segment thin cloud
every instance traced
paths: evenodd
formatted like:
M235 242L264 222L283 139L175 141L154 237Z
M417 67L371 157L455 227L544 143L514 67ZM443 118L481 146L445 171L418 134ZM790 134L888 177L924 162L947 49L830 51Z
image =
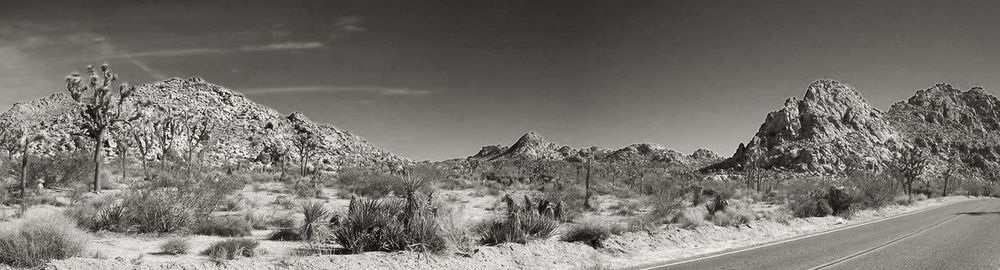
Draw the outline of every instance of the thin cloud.
M247 89L241 92L248 95L261 95L285 93L320 92L351 92L368 93L383 96L412 96L432 94L435 91L420 89L402 88L367 86L298 86L294 87L286 87Z
M320 42L286 42L284 43L280 43L270 44L255 46L245 46L240 49L243 51L249 52L258 51L264 51L287 50L294 50L311 49L315 49L324 47L324 44Z

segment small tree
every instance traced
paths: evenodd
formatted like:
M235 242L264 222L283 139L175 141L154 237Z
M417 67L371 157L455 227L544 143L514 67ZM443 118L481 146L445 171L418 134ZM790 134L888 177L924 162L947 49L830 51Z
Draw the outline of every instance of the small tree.
M947 161L947 165L941 175L942 187L942 198L948 195L949 184L956 173L957 174L960 168L960 162L961 162L956 153L951 153Z
M102 162L102 154L106 132L108 128L118 122L129 121L138 117L137 115L131 119L127 119L122 114L122 103L134 93L136 87L123 83L118 84L119 92L118 99L114 100L110 92L112 87L117 81L117 75L110 70L107 63L101 65L99 72L92 66L87 66L89 77L89 83L85 86L79 73L72 73L67 79L67 89L71 97L82 109L81 114L88 137L95 139L94 158L95 165L93 185L95 193L99 193L101 189L99 179ZM89 89L93 94L89 99L83 96Z
M923 173L928 164L928 160L924 154L917 148L906 148L897 157L894 163L896 172L907 195L912 196L913 183L916 182Z

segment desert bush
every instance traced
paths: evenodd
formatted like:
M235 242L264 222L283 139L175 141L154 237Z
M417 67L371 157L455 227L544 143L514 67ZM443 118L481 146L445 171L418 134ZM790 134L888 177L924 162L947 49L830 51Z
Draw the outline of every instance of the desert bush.
M453 208L439 209L438 221L440 233L445 240L449 249L466 254L473 252L475 240L474 236L458 210Z
M276 231L270 235L267 239L273 241L299 241L304 240L298 230L289 229L285 229L281 229Z
M370 198L377 199L393 194L404 194L404 189L402 181L399 177L393 175L380 173L362 173L360 174L354 174L342 175L338 178L338 182L341 188L346 190L356 195Z
M231 237L236 237L251 236L252 227L251 224L241 217L231 216L223 216L221 217L213 217L200 222L191 229L193 233L201 235Z
M804 196L798 196L787 204L787 208L791 210L796 217L819 217L832 215L845 216L851 216L855 210L859 209L862 202L861 196L857 195L855 191L845 188L840 188L832 187L825 190L814 191Z
M747 204L741 201L736 200L729 202L727 207L724 210L718 211L710 215L711 222L718 226L735 226L749 223L751 221L756 219L755 213L751 210Z
M16 267L31 267L40 265L55 259L64 259L82 254L86 243L86 234L75 227L73 221L62 215L43 215L41 216L30 216L18 222L5 224L0 227L0 263Z
M569 185L562 188L556 188L546 189L541 197L545 200L553 202L561 202L561 216L557 217L558 221L571 221L582 215L583 211L585 208L584 201L586 198L584 187L577 185Z
M640 206L638 202L630 201L620 201L607 209L610 210L616 215L623 216L634 216L639 210Z
M315 223L322 222L331 212L325 207L323 202L317 201L313 201L311 202L305 202L301 204L301 208L304 215L304 221L302 226L300 229L300 235L306 240L311 240L313 237Z
M229 239L220 241L213 244L207 249L200 254L209 256L214 260L231 260L240 257L252 257L256 256L256 249L259 245L259 241L245 238L239 238L235 239Z
M123 203L113 197L105 197L92 200L85 203L77 204L69 208L64 212L66 216L75 220L77 225L91 231L99 231L103 230L121 232L129 230L129 225L127 221L126 209Z
M571 228L562 234L562 241L571 242L581 242L596 249L603 247L603 242L612 235L611 229L607 226L592 222L586 222Z
M534 239L546 239L554 235L559 226L559 221L555 218L556 214L550 214L545 210L539 210L535 213L535 208L530 203L526 203L525 208L521 208L507 195L508 213L504 217L487 219L476 225L475 231L480 235L480 242L487 245L494 245L504 243L518 243L523 244ZM542 202L546 204L547 200Z
M184 227L192 223L195 218L195 214L191 208L187 208L185 204L176 202L177 195L168 190L142 190L127 194L123 200L123 203L127 209L127 222L133 226L138 233L162 233L171 232Z
M683 228L692 228L708 224L706 217L708 214L706 208L696 207L691 208L687 208L683 209L680 213L673 218L672 223L679 224Z
M279 228L296 228L298 223L294 216L290 215L282 215L269 220L266 223L267 226Z
M871 208L881 207L893 202L893 199L898 192L894 185L896 180L887 174L881 173L874 173L863 171L859 172L848 173L847 182L857 188L860 197L860 203L866 207Z
M266 216L257 211L251 210L246 210L241 213L241 217L248 223L250 224L253 229L261 230L266 229L269 221Z
M186 180L179 178L172 178L172 174L162 173L151 173L147 181L136 183L127 190L115 196L95 200L89 203L78 205L70 209L67 214L75 219L83 227L93 231L104 230L119 232L158 233L172 232L188 226L197 220L204 219L221 204L226 197L243 186L242 182L229 178L216 178L198 177Z
M389 198L379 200L371 199L356 198L351 201L349 208L340 225L334 232L335 241L350 253L361 253L369 251L398 251L402 250L439 251L446 248L446 241L439 233L432 211L426 206L417 206L407 212L408 205L405 200Z
M661 223L669 219L677 213L677 211L683 208L683 203L677 193L672 191L664 192L647 196L645 200L646 204L649 206L650 210L646 215L648 216L650 221Z
M190 242L185 238L173 238L164 242L160 247L162 253L176 255L187 254L190 248Z

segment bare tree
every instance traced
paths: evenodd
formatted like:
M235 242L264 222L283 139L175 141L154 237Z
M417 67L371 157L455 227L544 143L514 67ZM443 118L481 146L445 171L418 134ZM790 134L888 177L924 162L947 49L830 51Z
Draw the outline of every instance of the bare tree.
M110 92L113 86L117 81L117 75L110 70L108 64L103 64L98 71L92 66L87 67L89 78L88 84L84 85L81 76L77 73L71 74L67 79L67 89L71 96L82 108L81 114L88 137L95 139L94 158L95 165L93 185L95 194L101 191L100 183L100 172L103 161L102 154L106 133L109 127L118 122L131 120L122 115L122 103L134 93L136 87L123 83L118 84L119 92L118 99L114 100ZM83 95L89 90L94 94L87 99ZM137 115L131 119L139 117Z

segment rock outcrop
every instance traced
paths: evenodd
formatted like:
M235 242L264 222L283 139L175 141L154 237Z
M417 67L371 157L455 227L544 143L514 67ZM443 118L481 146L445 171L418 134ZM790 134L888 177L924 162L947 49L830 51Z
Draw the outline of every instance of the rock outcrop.
M740 145L733 156L720 163L705 168L706 170L729 169L741 169L751 165L759 168L801 171L835 172L860 163L875 167L893 158L895 149L905 146L906 142L879 110L869 105L855 89L848 85L831 80L820 80L811 84L802 99L788 98L780 110L769 113L757 132L748 143Z
M139 157L139 149L131 149L127 154L150 160L157 160L169 156L179 156L181 152L187 151L191 144L185 143L192 137L180 130L162 140L153 135L167 130L157 127L156 123L177 122L179 128L192 121L210 121L212 131L208 141L195 150L210 149L202 152L206 165L225 166L271 166L277 159L274 155L287 155L288 160L297 160L298 154L294 146L296 135L305 132L315 134L321 149L316 152L309 165L321 169L332 170L347 166L388 166L409 161L394 155L371 144L355 135L327 124L317 123L298 113L284 115L268 107L255 103L241 94L196 77L187 80L175 78L140 86L134 95L123 106L127 114L140 115L136 120L131 122L129 129L114 129L105 148L107 157L115 157L118 144L129 140L128 145L136 145L131 140L137 138L124 130L144 130L151 150L146 157ZM71 151L83 147L92 147L93 141L83 135L78 108L68 96L61 92L39 100L15 104L11 109L0 115L0 126L20 126L38 131L46 136L45 144L39 144L35 149L43 154Z
M938 84L930 88L918 91L910 99L893 104L886 116L897 130L910 142L936 156L943 157L954 155L958 157L965 163L973 167L988 170L996 167L1000 159L1000 100L978 87L965 91L958 90L947 84Z

